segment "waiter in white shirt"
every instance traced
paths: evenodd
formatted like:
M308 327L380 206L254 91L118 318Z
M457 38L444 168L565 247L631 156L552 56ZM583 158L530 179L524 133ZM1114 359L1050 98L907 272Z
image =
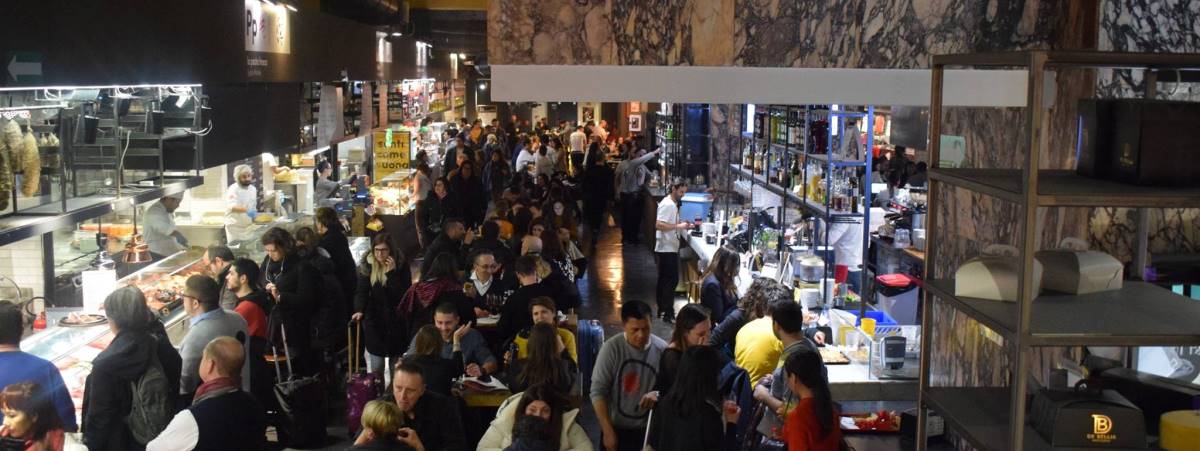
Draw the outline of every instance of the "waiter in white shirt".
M182 191L162 198L147 208L144 213L143 226L143 234L150 251L154 254L168 256L180 251L187 249L187 239L177 230L173 214L180 204L183 196Z
M584 166L586 147L587 149L587 137L583 130L583 125L578 125L574 132L569 135L570 155L571 169L573 174L580 174L587 169Z
M683 235L692 227L691 223L681 222L679 217L680 201L687 190L687 182L677 181L672 184L668 193L658 205L655 224L656 234L655 254L657 258L658 279L656 297L659 318L671 325L674 320L674 297L675 289L679 282L679 256L680 242L687 236Z
M257 214L257 189L253 184L253 172L249 165L238 165L234 170L235 182L228 187L225 193L225 202L226 206L225 225L227 240L233 242L244 239L247 229L253 224L253 219Z

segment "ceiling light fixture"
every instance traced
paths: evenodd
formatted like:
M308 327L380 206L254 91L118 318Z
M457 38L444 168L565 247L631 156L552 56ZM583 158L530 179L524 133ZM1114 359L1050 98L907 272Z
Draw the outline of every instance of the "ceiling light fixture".
M482 82L480 84L479 82L478 89L481 90L486 90L487 88L487 87L486 83Z
M402 36L402 33L400 32L392 32L390 35L393 37L398 37Z

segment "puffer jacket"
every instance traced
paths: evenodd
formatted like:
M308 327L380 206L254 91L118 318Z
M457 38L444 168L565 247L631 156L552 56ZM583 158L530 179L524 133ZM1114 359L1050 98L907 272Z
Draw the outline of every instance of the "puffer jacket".
M501 404L494 419L478 444L477 451L503 451L512 444L512 432L518 408L522 394L518 393L510 397ZM561 431L559 451L593 451L593 446L585 431L576 421L580 409L572 409L565 412L562 417L563 431Z

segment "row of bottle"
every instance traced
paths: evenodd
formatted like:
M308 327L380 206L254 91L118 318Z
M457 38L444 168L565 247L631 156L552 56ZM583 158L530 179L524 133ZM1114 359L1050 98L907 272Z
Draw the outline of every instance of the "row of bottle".
M862 192L859 188L859 181L856 168L849 167L832 169L832 180L826 181L826 168L816 164L810 164L808 168L808 184L806 194L808 200L824 206L827 202L830 211L841 213L859 213Z
M806 172L802 171L800 157L794 156L785 164L785 152L777 151L755 152L753 144L747 144L743 149L742 162L743 168L749 170L757 176L763 176L771 183L793 193L798 196L804 196L815 203L824 205L828 197L831 211L857 213L861 197L857 173L858 169L853 167L833 168L833 180L828 184L825 180L827 169L816 161L809 162Z
M803 144L804 136L804 117L805 113L801 110L789 110L785 114L781 111L771 113L767 112L757 112L754 121L754 136L759 139L769 139L771 143L794 147L798 147Z

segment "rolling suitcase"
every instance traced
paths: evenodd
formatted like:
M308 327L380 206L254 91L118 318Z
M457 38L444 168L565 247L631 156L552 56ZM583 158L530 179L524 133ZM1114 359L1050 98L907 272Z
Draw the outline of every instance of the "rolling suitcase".
M582 392L586 398L590 392L591 379L594 366L604 339L604 331L597 320L582 320L578 322L577 341Z
M361 416L366 403L379 397L382 387L382 377L378 374L363 371L362 360L363 351L361 333L361 322L353 322L354 326L347 328L347 342L349 346L348 357L348 371L346 387L346 423L349 436L355 437L361 425ZM351 335L351 327L355 330L353 339Z
M286 330L281 323L280 328L288 371L286 380L282 375L276 348L272 343L272 353L277 379L273 389L278 408L275 416L278 438L281 445L292 448L318 448L323 446L326 438L326 428L324 416L325 392L319 376L296 377L293 371L289 347L287 341Z

